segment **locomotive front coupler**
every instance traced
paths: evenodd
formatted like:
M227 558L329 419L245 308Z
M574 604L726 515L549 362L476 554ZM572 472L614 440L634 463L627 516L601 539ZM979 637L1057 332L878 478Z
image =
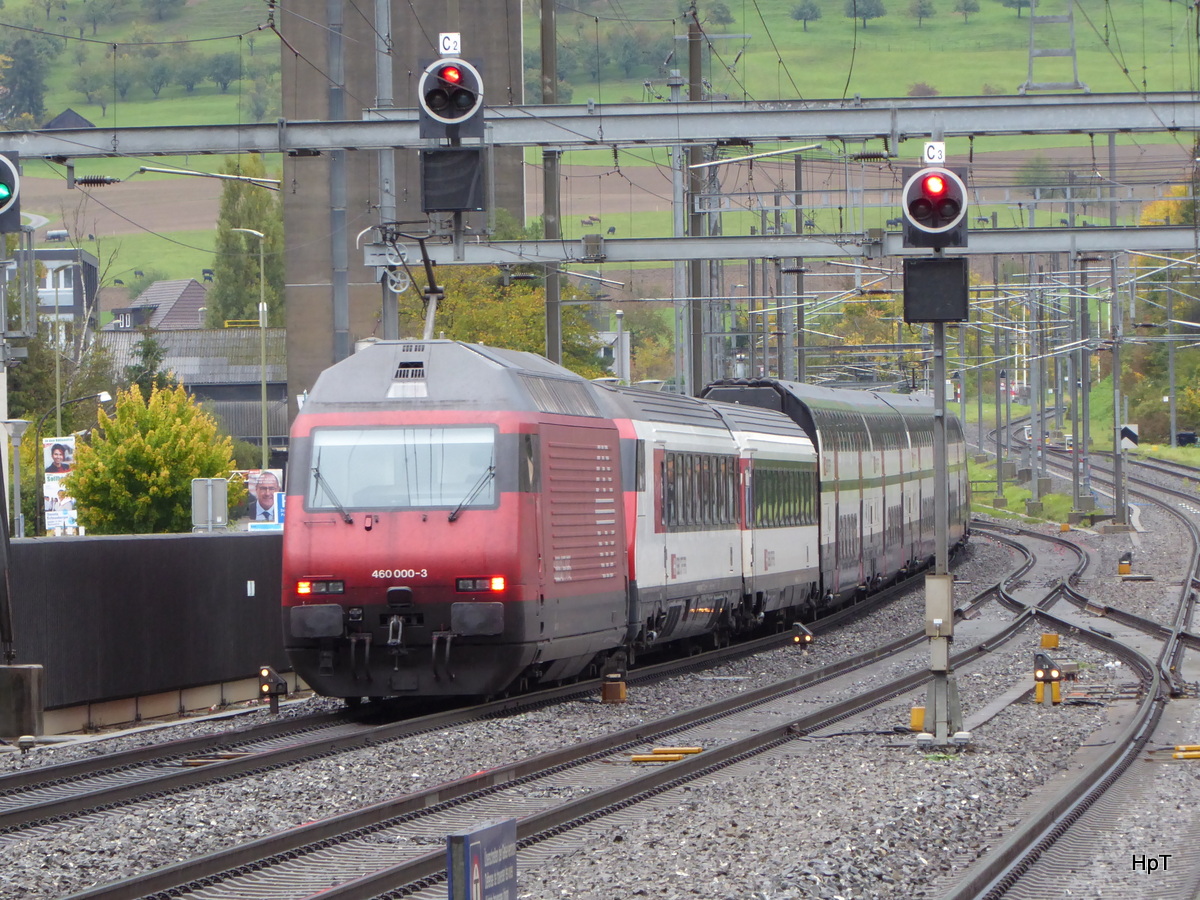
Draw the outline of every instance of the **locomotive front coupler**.
M399 660L401 656L407 656L408 651L403 645L403 620L400 614L394 613L388 618L388 635L386 644L394 662L393 671L399 671Z

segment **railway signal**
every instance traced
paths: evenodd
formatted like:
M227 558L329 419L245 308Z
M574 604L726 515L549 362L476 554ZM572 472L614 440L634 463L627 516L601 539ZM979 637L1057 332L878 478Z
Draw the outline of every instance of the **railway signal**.
M420 138L439 138L484 137L484 123L482 113L484 90L482 78L476 66L462 58L443 58L427 65L421 75L418 84L418 99L420 111Z
M1061 683L1063 675L1062 668L1047 654L1039 651L1035 656L1035 701L1047 705L1053 705L1061 702ZM1050 688L1049 696L1045 693L1048 684Z
M20 206L20 189L19 152L0 152L0 233L11 233L19 230L22 224Z
M952 169L942 166L930 166L915 171L905 170L907 178L902 196L903 246L932 248L967 247L967 192L963 179Z
M264 665L259 668L259 697L269 699L271 713L277 713L279 709L279 697L288 694L288 686L286 680L276 672L272 666Z

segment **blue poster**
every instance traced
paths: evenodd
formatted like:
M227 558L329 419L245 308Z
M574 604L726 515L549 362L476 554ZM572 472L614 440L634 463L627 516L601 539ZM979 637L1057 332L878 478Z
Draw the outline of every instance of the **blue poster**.
M516 819L511 818L481 826L466 832L448 835L447 843L448 900L516 900L517 892L516 866L517 860Z

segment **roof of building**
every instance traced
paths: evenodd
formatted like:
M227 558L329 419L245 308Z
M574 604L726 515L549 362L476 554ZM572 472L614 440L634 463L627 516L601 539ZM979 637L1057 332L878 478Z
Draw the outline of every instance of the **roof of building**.
M162 368L173 373L184 386L190 388L205 385L258 384L262 377L262 336L258 327L244 328L172 330L154 332L153 337L165 350ZM142 330L105 330L97 333L96 341L109 350L118 369L122 370L137 360L136 346L143 338ZM286 329L278 326L265 329L268 383L286 382Z
M194 279L156 281L148 287L127 307L115 309L114 313L150 308L154 310L146 326L159 331L190 329L194 330L203 326L203 315L201 311L207 304L207 292L203 285ZM104 330L117 330L117 323L109 323Z
M93 123L71 108L67 108L41 127L45 129L72 129L96 127Z

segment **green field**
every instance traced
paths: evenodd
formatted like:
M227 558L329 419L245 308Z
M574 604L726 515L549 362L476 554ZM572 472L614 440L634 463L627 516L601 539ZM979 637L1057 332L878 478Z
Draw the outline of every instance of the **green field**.
M714 13L717 4L701 0L698 5L707 41L703 73L713 92L734 99L815 98L903 96L916 83L925 83L943 95L972 96L991 92L1013 94L1028 75L1029 10L1018 13L995 0L979 0L980 10L966 18L953 12L952 0L934 0L935 14L918 25L907 0L884 0L886 16L863 22L845 17L845 0L815 0L822 16L807 27L790 17L797 0L726 1L733 22L718 25ZM1190 90L1196 87L1194 26L1183 3L1106 3L1084 0L1075 7L1075 34L1080 78L1093 92ZM671 8L644 0L626 0L618 7L605 3L579 3L558 13L559 44L577 42L579 55L594 54L610 29L636 37L644 45L660 46L664 40L686 32L686 21ZM573 101L636 102L655 92L667 96L664 77L653 78L647 90L642 79L611 65L572 79ZM1033 72L1036 81L1071 81L1069 60L1042 58ZM1065 26L1040 26L1038 47L1066 47ZM1066 0L1041 0L1039 15L1062 13ZM684 42L674 42L676 53L670 66L687 72ZM537 47L537 22L526 19L526 47Z
M944 95L1015 94L1028 73L1029 26L1027 10L1020 16L996 0L979 0L981 9L967 20L952 11L952 0L935 0L935 14L918 25L905 0L883 0L888 14L866 23L844 16L845 0L815 0L823 15L805 27L790 17L796 0L733 1L722 4L699 2L705 40L703 73L714 94L737 100L902 96L920 82ZM0 22L20 23L27 14L35 26L64 33L66 47L46 73L46 109L49 117L69 106L99 124L114 126L178 125L250 121L243 104L252 79L234 80L226 94L206 80L191 93L171 84L155 99L148 87L137 83L103 110L70 86L79 68L98 64L114 71L137 71L147 64L136 38L170 42L186 34L188 42L161 48L167 55L235 53L247 73L268 66L270 83L278 88L281 42L269 31L254 30L266 22L267 6L242 0L208 0L188 4L161 23L147 18L138 3L119 4L113 20L78 38L78 24L89 0L65 0L46 15L44 3L9 1L0 11ZM686 20L673 9L647 0L625 0L620 4L594 0L562 8L557 19L561 69L565 58L575 59L568 80L573 102L635 102L667 95L666 69L686 70L686 43L673 38L686 33ZM1077 5L1075 28L1080 77L1094 92L1190 90L1197 88L1194 30L1183 3L1107 3L1085 0ZM1034 72L1036 80L1071 80L1066 60L1042 59ZM526 15L525 39L535 58L539 41L537 16ZM734 21L716 25L712 9L724 4ZM1065 36L1049 32L1038 46L1064 46ZM670 64L650 53L658 46L676 49ZM1066 0L1042 0L1040 14L1052 13ZM634 49L618 53L620 41L634 44ZM119 49L115 63L108 52L113 44ZM397 28L409 24L398 14Z
M212 265L215 230L174 232L159 235L146 233L125 235L104 239L98 247L102 271L107 264L105 281L110 284L117 279L127 282L131 281L135 270L160 270L166 280L191 278L202 281L202 270ZM84 247L93 253L97 252L95 245L89 246L85 243Z

